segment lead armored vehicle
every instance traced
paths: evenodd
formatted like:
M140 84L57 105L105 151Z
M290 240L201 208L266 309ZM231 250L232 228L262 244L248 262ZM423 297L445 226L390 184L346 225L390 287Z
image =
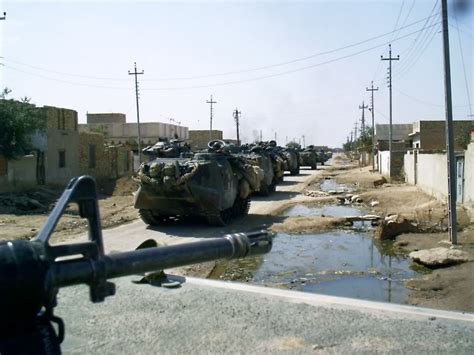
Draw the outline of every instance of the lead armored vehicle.
M207 152L196 153L191 160L175 159L167 161L158 158L142 164L138 172L140 186L135 195L134 205L144 222L151 225L156 225L169 219L191 216L197 216L205 218L210 225L224 225L236 217L247 214L250 204L249 196L260 183L259 179L262 173L239 157L229 154L223 141L216 140L209 142L209 148Z

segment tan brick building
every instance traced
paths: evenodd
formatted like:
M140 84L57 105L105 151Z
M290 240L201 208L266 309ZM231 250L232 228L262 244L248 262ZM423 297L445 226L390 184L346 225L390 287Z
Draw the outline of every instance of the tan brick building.
M205 149L208 147L207 145L210 140L223 140L223 131L217 130L212 130L211 136L209 130L189 130L189 143L191 146L191 150L194 151Z
M424 120L413 123L413 129L408 138L410 148L425 150L446 150L446 122L443 120L431 121ZM474 127L474 121L470 120L455 120L453 123L454 149L457 150L464 150L465 148L460 144L464 137L466 141L469 134Z

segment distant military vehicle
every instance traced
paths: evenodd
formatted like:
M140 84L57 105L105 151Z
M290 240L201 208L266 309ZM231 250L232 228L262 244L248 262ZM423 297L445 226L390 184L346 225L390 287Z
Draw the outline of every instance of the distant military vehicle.
M281 150L285 158L286 162L286 168L285 170L289 171L291 175L297 175L299 174L300 166L300 158L298 150L290 147L286 147Z
M155 225L172 218L190 216L200 216L206 218L210 225L224 225L236 217L247 214L250 204L249 196L260 184L260 179L264 177L261 170L245 162L245 160L229 153L224 142L219 140L210 141L208 152L196 153L193 158L187 160L175 159L167 161L159 158L142 164L138 172L141 183L139 189L136 193L134 206L138 209L141 217L144 222L151 225Z
M313 170L317 168L318 156L317 152L313 149L313 146L309 146L299 152L300 158L300 165L303 166L310 166Z
M254 190L259 195L267 196L271 193L275 191L277 181L277 177L275 174L274 164L273 164L271 155L267 152L263 146L259 145L243 145L242 148L242 152L236 155L243 158L247 162L252 165L259 167L263 173L263 177L260 181L260 185L259 188Z
M192 157L190 146L185 140L181 139L172 139L168 141L160 141L153 145L147 147L142 150L143 154L153 157L166 158L177 158L181 157L186 158Z
M321 149L318 153L318 162L324 165L326 161L328 161L332 156L332 152L330 151L326 151Z

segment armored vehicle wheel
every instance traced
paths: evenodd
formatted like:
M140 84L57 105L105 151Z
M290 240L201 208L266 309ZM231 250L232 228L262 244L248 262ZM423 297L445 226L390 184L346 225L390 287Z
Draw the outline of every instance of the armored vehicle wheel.
M217 213L219 214L206 215L206 219L209 225L214 226L225 226L226 224L226 223L222 217L221 213Z
M139 214L141 218L146 224L151 225L156 225L161 224L159 223L163 221L163 217L161 217L155 214L150 210L143 209L139 209Z
M238 197L235 202L233 207L235 216L237 217L239 216L243 216L247 215L250 207L250 199L247 198L243 199L239 197Z
M299 169L300 171L299 167L297 168L296 168L290 171L290 175L299 175Z
M267 185L269 184L262 183L260 187L259 194L263 196L268 196L271 192L271 186L275 184L273 184Z

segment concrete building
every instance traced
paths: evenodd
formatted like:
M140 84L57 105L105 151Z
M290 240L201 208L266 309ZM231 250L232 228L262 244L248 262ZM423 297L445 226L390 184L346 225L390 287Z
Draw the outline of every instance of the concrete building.
M96 178L98 182L118 178L122 176L133 174L133 160L131 147L126 145L110 146L106 145L103 134L92 132L80 132L80 138L79 151L80 173L90 175Z
M126 123L126 115L121 113L87 113L87 124L79 124L79 132L95 132L102 133L105 139L105 143L109 145L128 144L132 146L133 150L137 150L138 142L138 123ZM177 137L181 139L188 139L188 127L178 125L159 122L140 122L140 128L141 142L143 147L154 144L158 141Z
M446 120L429 120L431 121L423 120L413 123L413 130L408 134L408 143L410 148L425 150L446 150ZM466 148L462 146L463 140L466 144L468 134L474 127L474 121L470 120L457 120L453 122L454 149L459 151Z
M73 177L79 175L80 168L78 152L79 144L78 121L77 112L73 110L48 106L42 108L46 112L46 129L42 132L35 133L32 137L32 145L37 154L36 169L37 184L47 184L64 185Z

